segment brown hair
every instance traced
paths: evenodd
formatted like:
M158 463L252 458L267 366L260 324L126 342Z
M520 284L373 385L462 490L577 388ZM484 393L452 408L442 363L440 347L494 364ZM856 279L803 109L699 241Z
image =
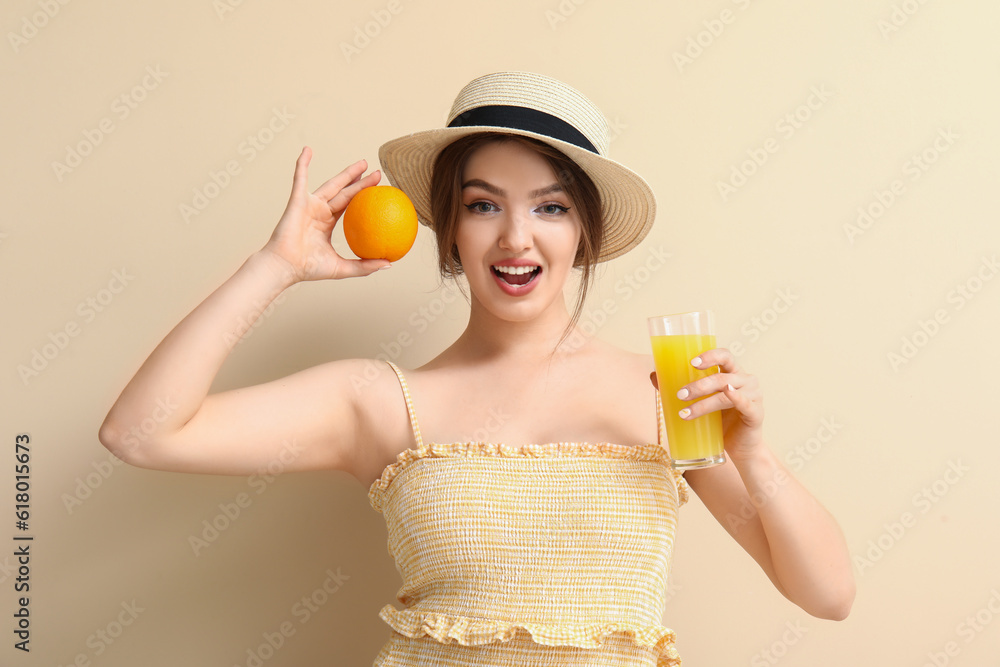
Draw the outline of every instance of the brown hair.
M548 162L563 189L578 208L582 225L581 237L573 267L581 268L583 273L577 302L564 338L579 320L588 290L593 281L594 270L603 242L604 232L602 203L598 190L588 175L573 161L554 147L533 138L494 132L486 132L466 136L446 146L436 158L433 167L430 192L431 204L431 218L437 241L439 269L443 277L455 277L463 273L456 242L461 205L462 175L467 161L476 150L490 143L517 142L534 150Z

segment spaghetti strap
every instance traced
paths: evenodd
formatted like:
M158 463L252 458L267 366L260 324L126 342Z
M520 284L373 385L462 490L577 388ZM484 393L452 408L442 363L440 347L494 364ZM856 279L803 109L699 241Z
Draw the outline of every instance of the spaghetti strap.
M658 390L654 389L656 401L657 427L657 436L659 445L663 446L665 441L665 428L663 414L663 409L661 396Z
M422 438L413 406L411 396L404 376L399 368L392 361L385 361L390 366L397 376L403 393L410 422L416 445L420 449L423 445Z

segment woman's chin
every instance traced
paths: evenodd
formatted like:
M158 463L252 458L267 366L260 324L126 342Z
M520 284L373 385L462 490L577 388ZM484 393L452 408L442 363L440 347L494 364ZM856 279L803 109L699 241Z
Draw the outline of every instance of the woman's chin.
M494 292L491 298L476 298L479 307L499 320L514 323L531 323L541 319L554 308L558 308L565 313L565 305L560 292L559 300L538 298L542 296L542 292L536 292L531 298L523 297L512 297L505 295L498 295Z

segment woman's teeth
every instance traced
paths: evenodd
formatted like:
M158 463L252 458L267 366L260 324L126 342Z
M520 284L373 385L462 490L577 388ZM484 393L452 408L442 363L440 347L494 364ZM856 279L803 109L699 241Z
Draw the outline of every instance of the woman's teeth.
M500 273L519 275L532 272L539 267L536 266L494 266L493 268Z
M498 277L505 282L511 285L521 286L526 284L531 281L540 270L540 266L492 266L493 269Z

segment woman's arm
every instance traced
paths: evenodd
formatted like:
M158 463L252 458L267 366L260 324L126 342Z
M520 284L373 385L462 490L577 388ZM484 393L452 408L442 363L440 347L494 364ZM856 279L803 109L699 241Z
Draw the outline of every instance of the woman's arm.
M360 160L309 194L306 188L310 151L306 147L298 159L289 203L269 242L186 317L158 345L119 396L100 428L99 441L120 458L136 466L167 470L249 475L278 460L285 470L324 468L346 469L351 460L352 432L358 421L358 393L351 388L350 378L360 370L361 361L343 361L319 366L270 383L208 395L213 379L243 332L284 289L299 281L367 275L388 264L382 260L346 260L338 256L329 242L332 229L351 197L362 188L379 182L378 171L361 179L366 165Z
M846 543L837 522L821 504L801 485L765 445L751 459L732 459L722 466L685 472L685 479L717 520L758 563L781 593L811 615L832 620L843 620L849 613L855 594L855 584Z
M701 354L699 368L720 367L720 372L687 385L689 400L703 398L691 404L688 420L715 410L722 410L727 463L718 467L686 471L685 478L712 514L758 563L781 593L812 616L840 621L848 616L855 594L855 582L846 541L835 519L788 471L762 440L763 411L761 391L755 377L740 370L729 350L718 348Z

